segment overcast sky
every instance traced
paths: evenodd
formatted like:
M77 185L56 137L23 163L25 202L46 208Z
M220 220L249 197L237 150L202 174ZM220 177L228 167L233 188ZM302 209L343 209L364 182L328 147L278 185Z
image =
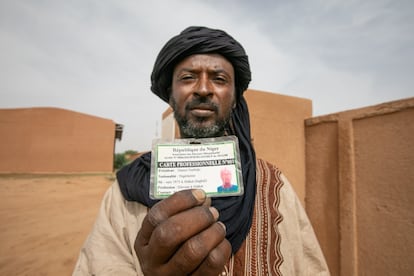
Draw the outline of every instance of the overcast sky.
M160 134L161 114L168 106L150 92L150 75L156 55L167 40L190 25L202 25L226 30L244 46L250 59L253 76L250 88L311 99L313 103L314 115L328 114L414 96L414 0L316 0L301 1L195 0L136 1L120 0L0 0L0 108L34 107L39 106L59 107L110 119L124 125L123 141L116 143L116 151L121 152L128 149L143 151L149 149L153 138Z

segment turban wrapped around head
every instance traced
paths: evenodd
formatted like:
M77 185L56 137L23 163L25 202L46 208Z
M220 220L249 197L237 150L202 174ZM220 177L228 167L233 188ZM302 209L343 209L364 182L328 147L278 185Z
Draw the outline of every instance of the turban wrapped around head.
M248 86L251 79L251 73L248 58L242 45L224 31L220 30L203 27L188 27L178 35L170 39L161 50L156 59L151 77L151 90L163 100L168 103L169 101L169 89L171 86L174 67L185 58L191 55L196 54L214 53L219 54L226 58L233 66L235 74L236 97L238 100Z

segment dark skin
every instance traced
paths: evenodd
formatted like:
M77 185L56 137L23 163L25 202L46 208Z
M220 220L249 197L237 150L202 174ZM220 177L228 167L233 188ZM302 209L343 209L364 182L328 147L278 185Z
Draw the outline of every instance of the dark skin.
M218 213L214 207L209 207L209 202L206 198L204 192L200 190L186 190L177 193L155 205L149 212L144 220L135 242L135 249L141 264L141 268L145 275L217 275L221 272L231 253L231 245L225 238L226 231L224 225L217 221Z
M218 221L219 213L214 207L210 207L210 200L202 190L187 190L178 192L154 205L149 211L144 220L135 242L135 249L144 275L220 275L231 255L231 245L225 237L226 233L224 224ZM173 75L171 94L176 110L192 127L213 129L219 120L228 119L231 110L235 104L234 70L231 63L221 56L216 54L197 54L186 58L176 65ZM190 104L194 99L201 97L208 98L210 103L214 104L217 108L213 108L208 104L199 104L195 106ZM216 135L222 135L224 131L219 129Z

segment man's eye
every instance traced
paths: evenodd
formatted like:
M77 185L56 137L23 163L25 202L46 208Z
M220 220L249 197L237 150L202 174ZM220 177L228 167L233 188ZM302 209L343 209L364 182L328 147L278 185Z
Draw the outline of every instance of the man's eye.
M218 82L224 83L227 82L227 79L223 77L221 77L219 76L214 79Z
M189 80L194 79L193 75L184 75L180 78L183 80Z

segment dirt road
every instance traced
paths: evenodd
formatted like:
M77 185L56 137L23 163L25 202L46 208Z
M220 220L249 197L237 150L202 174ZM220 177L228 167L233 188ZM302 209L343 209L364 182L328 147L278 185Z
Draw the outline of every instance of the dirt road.
M94 222L103 194L113 181L113 175L0 175L0 275L71 275L80 249Z

